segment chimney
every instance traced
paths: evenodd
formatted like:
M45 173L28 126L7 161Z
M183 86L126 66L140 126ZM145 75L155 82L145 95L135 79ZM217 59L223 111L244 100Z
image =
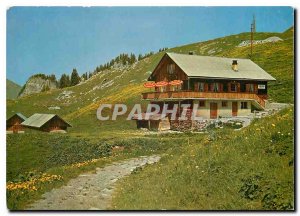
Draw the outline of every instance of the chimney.
M238 70L238 64L237 60L233 60L232 63L232 71L233 69L236 73Z

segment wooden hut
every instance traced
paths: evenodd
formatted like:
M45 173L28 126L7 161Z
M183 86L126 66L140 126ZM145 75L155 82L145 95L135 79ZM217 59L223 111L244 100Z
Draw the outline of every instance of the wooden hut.
M19 133L18 132L23 130L23 126L20 124L23 122L28 118L24 116L24 115L20 113L17 113L15 114L8 119L6 121L6 131L15 133Z
M71 127L71 125L67 122L57 115L53 114L40 114L36 113L27 119L22 123L22 125L28 128L30 128L46 132L52 132L59 131L63 132L67 130L67 127Z

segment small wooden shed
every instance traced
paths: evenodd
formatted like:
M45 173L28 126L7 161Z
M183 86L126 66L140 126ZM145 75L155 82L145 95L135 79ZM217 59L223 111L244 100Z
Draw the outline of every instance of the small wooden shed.
M57 115L53 114L41 114L37 113L26 119L22 124L22 125L28 128L30 128L46 132L65 131L67 130L67 127L71 127L71 125L67 122Z
M6 121L6 131L16 133L23 130L23 126L20 124L23 122L27 119L27 117L20 113L17 113L15 114L8 119Z

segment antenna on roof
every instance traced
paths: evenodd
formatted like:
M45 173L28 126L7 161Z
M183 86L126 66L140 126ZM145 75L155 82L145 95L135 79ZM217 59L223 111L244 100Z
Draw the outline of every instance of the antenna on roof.
M253 20L251 24L251 53L250 57L252 58L253 52L253 38L254 34L256 31L256 26L255 15L253 15Z
M256 33L256 25L255 14L253 14L253 22L252 20L253 28L253 33Z

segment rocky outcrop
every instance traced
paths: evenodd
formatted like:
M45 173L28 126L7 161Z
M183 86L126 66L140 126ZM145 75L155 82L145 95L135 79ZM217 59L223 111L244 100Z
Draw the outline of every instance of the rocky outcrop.
M48 78L46 78L42 76L31 76L33 77L29 78L24 87L22 91L19 96L20 97L36 93L38 93L58 88L56 82Z
M273 36L266 39L262 40L253 40L253 44L259 44L270 43L274 43L279 41L283 41L282 39L276 36ZM247 41L243 41L236 47L240 47L249 46L251 45L251 41L249 40L245 40Z

